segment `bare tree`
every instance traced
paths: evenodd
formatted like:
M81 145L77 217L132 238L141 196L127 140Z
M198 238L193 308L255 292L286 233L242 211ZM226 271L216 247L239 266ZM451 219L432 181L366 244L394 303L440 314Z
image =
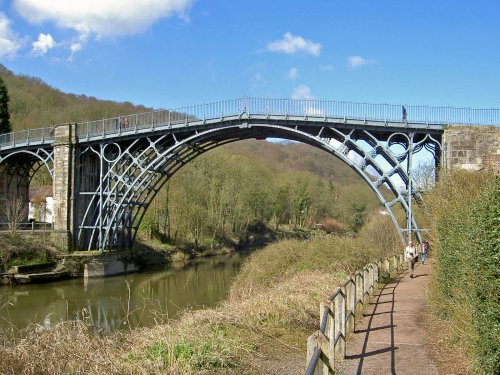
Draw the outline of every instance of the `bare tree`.
M15 198L8 201L3 209L10 230L14 232L18 229L20 223L27 220L27 203L23 199L19 198Z
M417 166L412 172L413 178L416 184L416 187L419 191L424 192L431 190L435 184L436 174L435 165L433 161L421 161Z

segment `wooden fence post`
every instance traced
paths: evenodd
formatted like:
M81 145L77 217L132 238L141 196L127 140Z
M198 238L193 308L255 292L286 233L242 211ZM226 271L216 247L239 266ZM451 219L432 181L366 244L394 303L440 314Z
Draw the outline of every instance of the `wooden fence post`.
M364 281L363 274L359 271L358 270L355 274L355 278L356 298L355 315L357 317L362 314L364 307Z
M345 284L346 300L346 334L350 334L354 332L355 326L355 317L356 295L356 286L354 281L351 276Z
M319 330L310 335L307 341L307 348L306 367L308 366L317 347L321 349L321 355L317 365L316 365L314 373L316 375L324 375L333 374L333 368L330 370L328 365L326 363L328 360L324 354L328 349L329 343L325 336Z
M375 289L375 267L373 263L372 263L368 265L369 269L370 281L370 295L371 297L374 293Z
M393 268L394 274L393 276L391 272L391 277L396 277L398 273L399 266L398 265L398 258L395 254L392 258L393 258Z
M334 300L335 312L335 332L334 345L335 359L339 359L343 360L345 357L345 349L346 351L345 342L346 331L345 318L346 302L345 298L345 294L340 287L338 292Z
M364 290L363 301L365 304L369 302L369 297L370 285L369 287L370 277L368 267L364 267L366 268L363 268L363 272Z
M387 275L387 276L390 280L391 276L390 267L390 258L386 258L385 261L385 271Z
M328 362L329 368L334 368L335 359L334 356L335 322L336 317L334 315L335 310L333 301L328 300L320 303L320 319L322 320L325 315L325 311L328 310L327 319L325 323L324 331L324 335L328 341L328 348L325 348L324 354L326 355ZM323 322L321 320L320 325L320 332L323 328L322 326Z

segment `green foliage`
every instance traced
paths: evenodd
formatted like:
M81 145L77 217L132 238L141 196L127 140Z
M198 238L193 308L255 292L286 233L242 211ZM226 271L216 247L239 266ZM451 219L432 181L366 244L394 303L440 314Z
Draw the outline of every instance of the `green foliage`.
M248 350L234 343L234 339L228 336L223 328L215 327L202 327L201 330L205 330L204 334L198 336L194 335L190 337L185 336L175 337L169 337L165 340L156 342L146 347L141 355L129 355L127 359L131 362L136 362L140 361L144 358L149 360L161 362L164 368L177 369L206 370L220 368L228 368L234 366L234 355L233 350Z
M9 106L8 108L9 98L7 88L0 75L0 133L6 133L11 132Z
M427 202L430 209L430 222L434 233L433 246L436 262L432 301L438 313L450 321L457 343L467 349L473 374L492 374L500 372L500 348L498 344L500 297L500 254L499 250L500 236L500 205L499 198L500 184L499 178L491 175L456 172L446 177L428 197Z
M351 210L353 214L352 219L350 223L350 229L355 233L357 233L364 223L366 218L366 205L357 201L354 201L351 205Z

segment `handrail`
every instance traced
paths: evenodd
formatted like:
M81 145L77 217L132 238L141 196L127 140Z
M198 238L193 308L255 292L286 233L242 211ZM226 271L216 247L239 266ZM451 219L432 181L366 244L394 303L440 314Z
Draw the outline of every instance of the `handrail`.
M305 372L305 375L313 375L315 371L317 364L319 361L321 353L321 348L317 347L319 348L315 348L311 359L307 368Z
M403 266L402 254L398 254L365 266L362 270L357 270L335 290L328 300L329 304L320 303L321 318L319 330L313 333L307 340L307 361L308 365L305 374L314 374L319 365L324 371L334 372L336 360L345 359L345 352L346 336L355 331L355 318L362 315L364 304L368 302L370 298L378 287L382 274L386 274L389 278L397 275ZM331 314L332 318L328 319Z
M388 104L326 100L284 98L284 99L244 97L236 99L169 109L163 109L90 121L77 122L77 137L81 139L99 135L119 134L130 131L149 128L153 130L158 126L188 125L194 121L204 122L208 120L221 119L226 117L247 115L282 116L297 116L307 118L324 118L390 122L408 124L461 125L500 125L500 109L492 108L460 108L445 106L438 107L417 105L413 106ZM23 130L0 135L0 147L21 144L29 144L35 142L48 143L54 139L54 126L44 128Z
M329 308L325 308L321 320L320 325L320 329L321 333L325 334L326 327L330 310Z

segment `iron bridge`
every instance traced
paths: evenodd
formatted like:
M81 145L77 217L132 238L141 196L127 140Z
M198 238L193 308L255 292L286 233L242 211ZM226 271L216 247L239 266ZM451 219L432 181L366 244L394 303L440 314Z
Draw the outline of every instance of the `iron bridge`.
M483 110L427 107L311 100L242 98L233 100L167 110L156 110L144 113L29 130L0 135L0 199L5 206L16 197L27 199L29 183L38 169L45 167L53 178L54 198L54 232L67 233L69 247L80 249L100 249L127 248L133 245L141 220L158 191L178 170L195 158L212 149L233 142L248 139L280 138L305 143L328 152L350 166L373 190L396 226L402 241L413 232L420 238L420 231L412 213L412 203L421 199L421 193L415 186L413 175L414 155L425 149L432 155L435 168L443 162L442 134L448 124L500 125L500 110ZM406 214L404 221L399 223L394 212L394 206L401 206Z

